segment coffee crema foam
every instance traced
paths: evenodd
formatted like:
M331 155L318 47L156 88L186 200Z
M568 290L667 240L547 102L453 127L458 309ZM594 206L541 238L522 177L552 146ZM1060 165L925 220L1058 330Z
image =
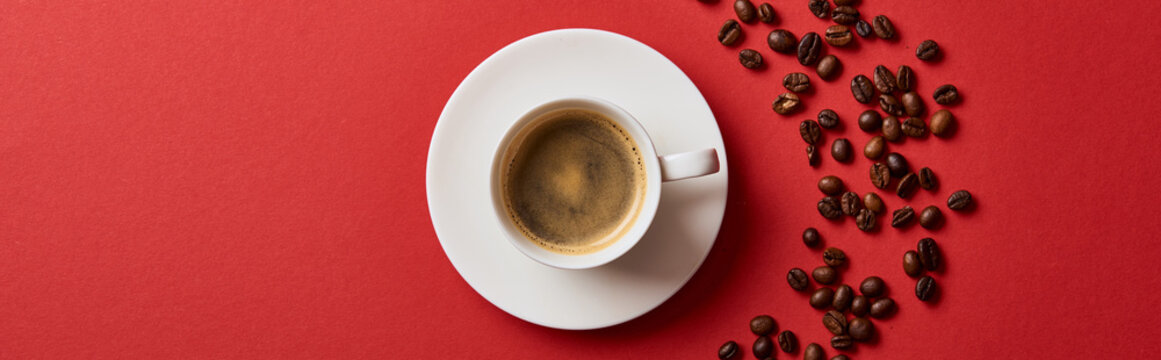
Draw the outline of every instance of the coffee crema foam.
M602 114L581 109L563 109L545 114L508 147L507 168L501 180L505 203L510 219L529 240L547 250L568 255L578 255L596 252L614 243L632 227L642 206L647 180L642 158L635 142L624 129Z

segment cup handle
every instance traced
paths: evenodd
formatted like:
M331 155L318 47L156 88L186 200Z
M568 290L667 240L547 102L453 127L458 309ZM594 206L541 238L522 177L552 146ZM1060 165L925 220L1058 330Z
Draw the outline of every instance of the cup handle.
M702 176L717 173L720 169L720 165L716 149L712 148L706 149L674 154L659 157L661 172L661 177L663 182L680 180Z

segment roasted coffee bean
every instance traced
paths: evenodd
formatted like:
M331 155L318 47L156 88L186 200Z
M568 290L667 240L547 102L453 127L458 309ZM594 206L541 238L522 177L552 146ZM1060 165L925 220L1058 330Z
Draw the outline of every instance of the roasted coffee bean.
M720 29L717 38L720 43L727 46L732 46L738 42L742 35L742 31L739 23L732 19L728 19Z
M757 19L757 10L751 1L747 0L736 0L734 3L734 10L739 20L745 23L750 23Z
M917 250L918 258L924 269L930 271L934 271L938 269L942 260L942 255L937 243L931 238L922 238L917 244Z
M761 54L757 51L750 49L745 49L740 51L739 56L739 60L742 65L746 68L751 69L757 69L763 66L763 60Z
M892 94L897 88L897 80L894 74L886 67L882 65L878 65L874 70L873 75L875 88L882 94Z
M876 188L885 189L888 187L891 176L888 167L881 163L877 162L870 167L870 178L872 183Z
M853 192L848 191L840 197L840 202L842 210L844 214L849 216L853 216L857 215L862 206L861 200L857 194Z
M938 58L940 54L940 50L939 46L935 41L931 40L925 40L919 44L919 45L916 49L916 55L920 60L929 61L933 60Z
M808 276L805 271L799 268L793 268L788 272L787 276L787 280L791 288L797 291L803 291L807 289L809 285L809 280Z
M880 296L884 294L886 290L886 285L883 279L877 276L869 276L860 285L860 293L868 298L872 298Z
M897 116L903 116L905 113L902 105L898 99L891 95L885 94L879 95L879 104L881 109L886 113Z
M824 109L819 112L817 121L820 126L824 129L833 129L839 126L839 118L837 114L834 110L830 109Z
M805 347L803 359L806 360L826 360L825 355L823 348L819 344L815 343L811 343Z
M813 292L809 300L810 305L814 308L820 310L825 308L831 305L833 298L834 292L832 289L825 287L820 287Z
M819 164L821 160L821 156L813 145L808 145L806 149L808 160L808 164L813 167L815 167Z
M886 155L886 167L890 170L890 175L893 177L902 177L910 172L910 167L905 157L897 153L893 152Z
M863 38L867 38L872 35L873 31L872 25L861 19L856 22L855 26L856 32L859 36Z
M882 124L882 117L876 110L866 110L859 115L858 120L858 125L861 130L868 133L878 131Z
M848 328L848 333L853 340L860 341L867 341L874 335L874 326L867 318L857 317L849 321Z
M731 340L732 341L728 341L719 347L718 354L718 358L721 360L728 360L733 358L738 355L738 346L736 342Z
M822 322L825 328L833 334L836 335L844 335L847 331L847 322L845 316L841 312L834 310L830 310L823 315Z
M749 325L752 332L756 335L762 336L769 335L777 329L776 321L769 315L758 315L751 319Z
M840 249L832 247L828 247L823 253L823 257L824 263L828 265L828 266L837 267L844 265L846 261L846 256L844 252Z
M828 175L820 179L818 183L818 187L820 191L827 195L838 195L842 193L844 188L844 185L841 179L836 176L832 175Z
M832 360L850 360L849 357L843 354L839 354L829 359Z
M908 225L913 221L915 216L914 211L911 207L905 205L905 206L893 212L892 221L891 226L897 228L904 227Z
M949 209L959 211L968 209L972 205L973 201L972 196L968 191L964 190L960 190L951 194L948 199L947 204Z
M867 104L872 101L874 93L874 89L870 80L865 75L859 74L852 79L851 88L852 93L856 101L860 103Z
M807 32L798 43L797 54L797 59L801 65L808 66L815 64L819 59L821 55L823 41L817 33L811 32Z
M767 43L770 48L777 53L788 54L794 53L796 51L797 43L796 37L790 31L782 29L778 29L771 31L767 38Z
M791 114L797 111L802 107L801 102L798 96L792 93L784 93L779 95L777 99L772 104L772 109L777 113L783 115Z
M884 15L879 15L874 18L872 23L873 29L877 37L884 39L892 39L895 35L895 29L893 25L889 19Z
M831 12L832 20L836 23L844 25L851 25L858 21L860 14L854 7L848 6L838 6Z
M933 190L938 187L938 181L935 175L931 169L926 166L919 171L918 175L920 187L926 190Z
M896 84L898 90L904 92L908 92L913 90L915 76L913 70L909 66L905 65L901 65L898 69L896 73Z
M930 276L924 276L917 281L916 288L916 295L919 300L923 301L927 301L931 299L934 295L937 290L935 280Z
M864 154L866 158L873 160L877 160L882 156L886 149L886 143L885 139L881 136L875 136L868 141L864 148Z
M899 182L897 186L896 193L899 197L906 199L913 195L915 191L918 187L918 180L917 176L913 173L907 173Z
M837 279L838 275L836 270L829 266L819 266L812 271L812 276L815 281L820 284L827 285L833 284Z
M832 302L832 307L836 310L840 312L846 311L850 306L854 296L853 289L848 285L844 284L837 288Z
M901 125L898 119L893 116L888 116L883 119L882 129L882 133L885 139L892 142L897 142L903 139L903 135L901 129Z
M832 197L825 197L819 201L818 206L819 213L825 218L830 219L839 219L842 215L840 206L839 201Z
M951 112L945 109L942 109L935 112L932 116L930 122L930 129L933 135L940 137L945 137L949 136L954 132L956 125L955 117L951 113Z
M904 254L903 261L903 267L905 274L911 277L917 277L922 274L923 268L920 258L917 252L913 250L909 250Z
M752 347L752 352L755 357L759 359L764 359L768 357L773 354L774 350L774 344L771 338L767 336L759 336L755 341Z
M933 92L933 98L937 104L944 105L948 105L953 104L958 101L959 97L957 88L953 85L949 84L941 85Z
M853 148L849 140L842 138L837 138L832 144L831 152L832 156L836 161L843 162L849 162L852 158Z
M856 225L858 229L867 232L874 230L876 226L875 212L867 209L860 209L856 216Z
M926 133L926 125L923 120L917 117L908 117L901 125L901 131L906 135L910 137L919 138L923 137Z
M816 72L821 79L827 81L832 80L838 76L842 68L842 64L835 55L827 55L820 60L816 68Z
M758 8L758 17L761 22L768 24L772 24L777 20L777 16L775 12L773 7L768 3L762 3Z
M919 222L922 227L928 229L935 229L941 227L943 220L943 216L938 207L932 205L924 208L919 217Z
M826 42L832 46L840 47L844 47L851 43L854 38L850 28L844 25L832 25L825 30L824 37Z
M781 350L785 353L793 353L797 350L798 342L797 338L794 333L788 330L785 330L780 333L777 338L777 342Z
M901 101L905 113L910 116L920 116L925 110L925 106L921 97L918 93L911 91L912 92L907 92L901 95Z
M826 18L829 14L830 10L830 3L826 0L810 0L808 3L808 7L811 13L815 16L822 19Z
M850 310L853 316L862 316L867 315L869 311L870 301L863 295L857 295L852 298Z
M890 298L881 298L876 300L871 304L869 313L872 318L884 318L890 316L895 311L896 307L895 302Z
M841 350L849 348L853 346L853 340L850 336L846 335L840 335L832 337L831 342L831 346L835 349Z
M797 93L807 92L810 88L810 79L806 74L799 72L792 72L783 77L783 86L788 90Z
M869 192L863 196L863 203L865 208L872 211L876 214L880 214L884 212L885 206L881 199L877 194L872 192Z
M837 6L852 6L856 4L858 0L835 0L834 3Z
M799 130L801 138L810 145L816 144L821 136L821 130L818 123L810 119L801 121Z
M820 233L816 229L812 227L807 227L804 231L802 236L803 242L806 246L812 248L818 246L821 242L821 237Z

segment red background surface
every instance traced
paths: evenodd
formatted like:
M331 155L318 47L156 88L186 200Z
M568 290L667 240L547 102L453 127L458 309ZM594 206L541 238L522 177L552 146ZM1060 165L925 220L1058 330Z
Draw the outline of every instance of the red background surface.
M724 340L754 341L745 324L754 314L769 313L804 343L826 341L820 313L784 284L788 268L818 266L821 252L802 247L798 236L805 226L820 227L827 244L844 248L853 260L842 280L853 283L872 273L884 277L901 309L893 319L877 322L881 338L850 353L856 358L1106 357L1156 354L1159 334L1159 184L1158 28L1149 23L1161 14L1156 2L953 2L865 0L860 8L865 15L888 14L899 29L900 41L859 40L855 48L831 50L846 64L841 80L817 85L802 114L785 118L769 111L783 74L805 68L763 46L769 24L747 25L744 46L760 50L772 66L752 72L737 65L737 50L715 42L716 29L732 14L730 2L662 1L234 2L5 2L0 5L0 358L534 358L653 357L710 358ZM530 325L493 307L466 285L444 256L428 218L424 182L426 152L439 112L462 78L491 53L528 34L564 27L596 27L635 37L669 57L699 86L719 120L731 167L727 216L713 252L689 284L655 311L620 326L592 331L561 331ZM920 192L909 205L941 204L957 188L971 189L980 205L974 214L949 213L948 225L933 233L917 227L864 236L848 220L827 223L815 212L817 178L836 173L861 192L871 191L862 156L847 166L826 158L819 169L808 168L796 124L826 106L838 110L846 129L825 134L825 141L848 136L859 148L870 136L855 129L854 119L865 107L852 101L846 83L878 64L914 66L925 99L940 83L958 84L965 102L952 108L962 126L956 137L891 144L917 165L935 168L943 184L936 193ZM899 264L902 253L928 234L941 241L948 266L936 276L944 293L935 304L918 303ZM783 27L800 34L829 25L808 15L804 1L774 0ZM913 58L916 43L937 38L947 58L930 65ZM883 196L892 210L905 203L893 196Z

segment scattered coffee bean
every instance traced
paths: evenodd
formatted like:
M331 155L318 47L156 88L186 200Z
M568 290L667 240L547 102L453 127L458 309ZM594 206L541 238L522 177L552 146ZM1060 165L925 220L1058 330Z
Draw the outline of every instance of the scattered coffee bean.
M882 124L882 117L876 110L866 110L859 115L858 120L858 125L861 130L868 133L878 131Z
M745 23L750 23L757 19L757 10L751 1L747 0L736 0L734 3L734 9L738 19Z
M882 94L879 98L879 104L881 109L886 113L893 115L899 116L903 116L905 113L902 105L898 99L891 95L886 94Z
M836 219L841 218L842 214L840 206L839 201L832 197L824 197L818 204L818 208L819 212L824 218L831 219Z
M856 101L860 103L867 104L872 101L874 90L872 83L865 75L859 74L852 79L851 86L852 93Z
M849 162L852 158L853 148L850 142L845 138L837 138L832 144L831 152L832 156L836 161L843 162Z
M886 167L890 170L890 175L893 177L902 177L910 172L910 167L905 157L897 153L893 152L886 155Z
M819 266L812 271L812 276L815 281L820 284L827 285L833 284L837 280L838 274L836 270L832 267L828 266Z
M838 6L831 12L832 20L837 23L844 25L851 25L858 21L860 14L854 7L848 6Z
M926 133L926 125L923 120L917 117L909 117L902 123L901 127L901 131L906 135L910 137L917 138L923 137Z
M917 250L918 258L924 269L930 271L934 271L938 269L942 260L942 255L937 243L931 238L922 238L917 244Z
M731 359L737 356L738 352L738 346L736 342L731 340L732 341L728 341L719 347L718 354L718 358L721 360L726 360Z
M884 39L892 39L895 35L895 29L893 25L889 19L884 15L877 15L873 20L873 29L877 37Z
M922 274L923 268L920 258L917 252L913 250L909 250L904 254L903 261L903 267L905 274L911 277L917 277Z
M926 190L933 190L938 187L938 181L933 171L929 167L925 167L919 170L918 176L920 187Z
M838 115L834 110L830 109L824 109L819 112L817 121L820 126L825 129L833 129L839 126L840 121Z
M815 16L822 19L826 18L829 14L830 10L830 5L828 1L824 0L810 0L808 3L808 7L811 13Z
M797 59L801 65L808 66L815 64L819 59L821 55L822 47L823 42L818 34L813 32L807 32L799 42L797 50Z
M816 229L812 227L807 227L804 231L802 236L803 242L806 246L812 248L818 246L821 242L821 237L820 233Z
M933 135L940 137L945 137L949 136L954 132L956 125L955 117L951 113L951 112L945 109L942 109L935 112L932 116L930 122L930 129Z
M897 79L888 68L882 65L878 65L874 70L873 75L875 88L882 94L892 94L897 88Z
M855 316L860 317L865 315L869 313L869 305L870 303L866 296L862 295L855 295L852 300L850 309L851 313Z
M936 59L940 54L940 50L939 46L935 41L931 40L922 41L916 49L916 55L920 60L929 61Z
M840 249L832 247L828 247L823 253L823 257L824 263L830 266L835 267L839 267L845 264L846 260L846 256L844 252Z
M844 335L847 331L847 322L845 316L841 312L834 310L830 310L823 315L822 322L825 328L833 334L836 335Z
M810 119L801 121L799 130L801 138L810 145L816 144L821 136L821 130L818 123Z
M940 86L934 91L933 96L936 103L942 105L951 105L958 101L958 90L954 85L948 84Z
M864 154L866 158L873 160L877 160L882 156L886 149L886 143L885 139L881 136L875 136L868 141L864 148Z
M823 348L819 344L815 343L811 343L805 347L803 360L826 360L825 355Z
M772 104L772 109L777 113L781 115L786 115L791 114L797 111L801 108L801 102L798 96L792 93L784 93L779 95L777 99Z
M848 285L843 284L835 290L834 297L832 301L832 307L836 310L840 312L846 311L850 306L854 296L852 288Z
M885 297L874 301L871 305L869 315L874 318L884 318L890 316L895 311L896 307L895 302L890 298Z
M915 191L918 187L918 180L917 176L913 173L907 173L899 182L897 186L896 193L899 197L906 199L913 195Z
M877 162L870 167L870 178L872 183L876 188L885 189L888 187L891 176L888 167L881 163Z
M858 229L867 232L872 231L876 227L876 223L875 212L867 209L860 209L856 216L856 225Z
M936 284L934 280L931 276L924 276L917 281L916 288L916 295L919 300L923 301L927 301L931 299L934 295L936 291Z
M831 346L835 349L844 350L842 349L847 349L853 346L853 341L851 337L847 335L840 335L832 337L831 342Z
M775 12L773 7L768 3L762 3L758 8L758 17L761 22L768 24L772 24L777 20L777 16Z
M893 212L892 221L891 225L896 228L900 228L909 225L913 221L915 216L914 211L911 207L905 205L905 206Z
M852 6L856 4L858 0L835 0L834 3L837 6Z
M742 31L738 22L732 19L728 19L723 25L719 31L717 38L720 43L726 46L732 46L738 42L742 35Z
M834 292L832 289L825 287L820 287L813 292L810 298L809 302L812 307L819 310L824 309L832 304Z
M884 294L886 290L886 285L883 279L877 276L869 276L860 285L860 290L861 294L869 298L872 298L880 296Z
M844 25L832 25L825 30L824 37L825 41L832 46L840 47L844 47L851 43L854 38L850 28Z
M778 29L771 31L767 38L767 43L770 48L777 53L788 54L794 53L796 51L797 43L796 37L790 31L782 29Z
M893 116L888 116L883 119L882 129L882 133L885 139L892 142L897 142L903 139L903 135L901 129L901 125L898 119Z
M787 280L791 288L797 291L802 291L806 290L809 285L809 280L808 276L805 271L799 268L793 268L788 272L787 276Z
M897 85L898 90L904 92L908 92L913 90L914 82L914 74L913 69L906 65L901 65L898 69L896 73L896 77Z
M973 201L972 196L968 191L964 190L960 190L951 194L948 199L947 204L949 209L959 211L968 209L972 205Z
M810 88L810 79L806 74L799 72L794 72L786 75L783 80L783 86L788 90L797 93L807 92Z
M858 317L851 320L848 325L848 333L853 340L860 341L865 341L870 339L874 333L874 326L867 318Z
M861 19L856 22L855 26L856 32L859 36L863 38L867 38L873 33L873 29L871 24Z
M758 315L751 319L749 325L752 332L756 335L762 336L769 335L777 329L777 326L774 319L768 315Z
M831 358L830 360L850 360L849 357L843 354L838 354Z
M938 207L932 205L924 208L919 217L919 222L922 227L928 229L935 229L941 226L943 221L942 213Z
M821 160L821 156L813 145L808 145L806 149L808 160L808 164L813 167L815 167L819 164Z
M841 71L843 65L835 55L828 55L819 60L816 70L816 72L821 79L825 81L831 80L837 77Z
M885 206L882 200L877 194L872 192L869 192L864 195L863 199L863 203L865 208L872 211L876 214L880 214L884 212Z
M844 188L844 185L841 179L836 176L832 175L828 175L820 179L818 183L818 187L820 191L827 195L838 195L842 193Z
M757 69L763 66L763 60L761 54L755 50L749 49L742 49L739 54L739 61L745 68L750 69Z
M774 350L774 344L770 337L766 336L759 336L755 341L752 347L752 352L755 357L759 359L764 359L772 354Z
M910 116L919 116L924 112L925 106L921 97L918 93L913 91L904 93L901 97L901 100L905 113Z
M853 216L857 215L862 206L861 200L857 193L847 191L840 198L840 203L842 210L844 214L849 216Z
M788 354L793 353L797 350L798 342L796 337L794 333L788 330L785 330L780 333L777 338L778 345L783 352Z

